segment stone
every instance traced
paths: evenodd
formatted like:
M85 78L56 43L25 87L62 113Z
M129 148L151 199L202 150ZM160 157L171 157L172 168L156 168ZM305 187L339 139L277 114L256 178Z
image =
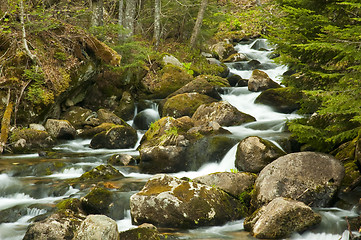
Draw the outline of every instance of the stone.
M222 60L226 59L232 55L232 54L236 54L237 52L234 48L232 44L225 42L220 42L211 46L211 50L218 59L222 61Z
M29 128L35 130L42 131L46 131L45 127L43 125L39 124L31 123L33 124L29 124Z
M256 98L255 103L259 103L271 106L275 111L283 113L291 113L295 111L300 108L300 101L304 98L304 94L300 91L290 87L287 87L283 88L276 88L268 89L264 91Z
M231 55L226 59L222 61L224 62L232 62L247 61L249 60L247 56L241 53L235 53Z
M193 181L197 183L204 184L209 186L213 186L221 189L231 195L237 198L244 195L245 192L249 193L253 187L255 181L257 177L255 174L244 172L219 172L213 173L207 175L194 178Z
M76 129L71 125L69 121L65 120L48 119L46 122L45 127L47 131L52 138L57 139L70 140L75 138L76 134Z
M222 126L234 126L242 124L247 122L251 122L256 120L255 118L247 114L241 112L235 107L226 101L219 101L221 102L216 102L209 104L204 104L198 107L192 116L192 120L198 125L206 124L212 121L216 122Z
M185 93L183 94L179 94L168 99L167 100L164 105L162 111L162 115L163 117L168 116L178 118L184 116L192 116L199 106L203 104L211 103L216 101L217 100L213 98L206 95L201 94L197 93Z
M228 77L227 78L228 81L231 86L236 87L243 87L248 86L248 80L244 79L241 76L234 74Z
M146 130L150 128L151 123L155 122L160 119L159 112L153 109L149 108L138 113L135 117L133 121L133 126L134 126L138 129L142 130Z
M134 118L135 106L135 102L134 98L129 92L125 91L124 93L123 91L122 97L119 102L118 106L115 108L114 113L121 118L127 121L131 120Z
M120 240L120 237L118 231L117 223L112 219L106 216L102 215L88 215L84 221L81 224L79 228L75 234L74 239L81 240L90 240L94 239L109 240Z
M263 51L267 51L271 48L270 47L267 43L265 39L258 39L256 40L255 40L251 47L251 49L256 50Z
M276 239L289 237L294 232L302 232L320 223L321 221L321 216L313 211L310 207L301 202L280 197L271 201L268 205L264 206L258 210L251 216L245 219L244 224L245 231L250 231L254 237L264 239Z
M261 171L264 167L276 159L286 154L286 153L270 141L255 136L251 136L244 139L238 144L237 149L236 156L235 165L238 170L249 172L257 173Z
M51 136L45 131L31 129L27 128L22 129L16 128L12 133L9 139L9 141L11 148L14 153L22 153L35 152L41 150L45 150L49 149L55 145L55 142Z
M136 228L130 229L126 231L121 232L120 235L120 239L129 240L137 240L141 239L152 240L159 240L164 238L160 238L160 235L158 231L155 226L154 226L150 224L143 224ZM152 228L147 227L147 225L153 226Z
M256 92L263 91L267 89L274 88L280 88L281 86L277 83L272 80L266 73L260 70L254 70L248 82L248 89L251 91Z
M95 113L89 109L81 108L83 107L74 106L70 108L63 114L63 119L67 120L77 129L83 128L86 125L95 125L99 124L99 121L95 120Z
M327 207L335 196L340 186L345 174L344 168L340 162L332 156L327 154L312 152L301 152L288 154L277 159L268 165L260 172L255 184L255 197L251 203L257 208L270 202L277 197L285 197L304 202L312 207Z
M169 64L180 68L184 68L183 64L175 57L172 55L165 55L162 59L162 63L164 66Z
M230 221L239 219L244 216L244 209L242 203L221 190L204 185L182 180L165 174L158 174L151 178L140 192L131 196L130 203L132 222L137 225L144 223L151 223L158 227L194 228L201 226L207 226L220 225Z
M223 70L218 72L217 75L223 78L229 77L228 76L230 72L230 70L227 65L221 62L215 58L206 58L209 64L214 65L215 65L222 68Z
M101 165L81 175L78 179L80 181L97 181L113 179L124 178L123 174L121 174L118 170L113 167L109 165Z
M125 166L136 165L136 160L131 155L127 154L114 154L116 155L112 155L108 160L107 163L114 166Z
M101 132L95 135L92 139L90 145L91 148L97 149L101 148L114 149L122 149L133 148L137 142L138 138L137 131L133 128L127 124L128 125L116 125L109 129L109 130Z
M101 123L112 123L118 125L128 125L125 121L112 112L108 110L104 109L100 109L97 111L97 115Z

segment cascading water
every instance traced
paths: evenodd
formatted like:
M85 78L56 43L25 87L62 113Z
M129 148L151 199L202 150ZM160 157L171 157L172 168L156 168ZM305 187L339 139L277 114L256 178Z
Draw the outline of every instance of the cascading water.
M15 240L22 239L27 227L34 217L45 213L59 200L71 197L80 197L84 195L83 191L70 187L58 187L67 179L77 177L95 167L106 162L111 155L123 153L135 156L139 154L136 148L130 149L89 149L90 140L73 140L59 145L53 149L59 153L57 158L41 157L37 154L30 154L1 156L0 167L0 240ZM288 133L284 132L285 120L300 117L296 114L285 114L274 112L271 107L253 103L260 93L249 92L247 87L231 87L223 90L222 99L230 103L241 111L255 117L257 121L237 126L227 128L234 136L240 140L248 136L259 136L278 144L279 140L286 137ZM329 209L316 209L323 217L322 223L315 229L301 234L295 234L290 238L295 240L306 239L344 240L348 239L345 216L357 216L356 210L344 210L337 208ZM283 73L288 69L284 66L276 65L270 58L270 47L265 40L259 39L252 43L238 44L236 48L238 52L247 56L252 63L265 72L274 80L279 82ZM254 239L247 232L243 231L243 221L235 221L222 226L203 228L178 232L175 236L179 235L181 239ZM174 176L191 178L215 172L228 171L235 168L234 164L236 151L236 144L224 157L219 163L210 163L206 164L196 171L175 173ZM251 76L252 71L249 62L228 63L232 73L247 79ZM131 169L117 167L127 177L127 181L136 181L145 182L152 175L141 174ZM156 104L152 104L148 109L144 109L135 115L141 115L146 124L159 118ZM125 209L125 218L117 222L120 231L126 230L132 227L129 209ZM45 169L61 165L49 174ZM145 131L139 131L138 136L140 140ZM136 191L126 193L126 199L130 196ZM129 123L135 125L144 123L132 121Z

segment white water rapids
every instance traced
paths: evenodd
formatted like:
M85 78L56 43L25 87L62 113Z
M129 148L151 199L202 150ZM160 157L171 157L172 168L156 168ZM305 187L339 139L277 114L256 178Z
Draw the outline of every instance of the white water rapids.
M0 240L18 240L23 238L27 227L31 222L33 217L46 213L47 209L44 205L51 205L62 199L81 196L79 190L70 187L59 192L51 191L52 185L51 181L61 181L65 179L78 177L85 172L105 162L111 155L122 153L134 155L138 155L136 148L111 150L101 149L94 150L89 148L90 140L75 140L58 145L55 150L66 153L62 159L53 160L66 162L66 167L60 171L56 171L51 174L39 176L37 170L32 170L31 166L45 162L36 154L31 154L0 156L0 168L3 160L9 165L4 166L0 176L0 214L19 215L19 217L14 217L0 222ZM233 127L226 127L232 134L240 139L250 136L259 136L278 144L277 141L288 136L284 131L285 122L289 119L298 118L298 114L285 114L274 112L271 107L253 103L260 93L249 92L247 87L234 87L223 90L222 99L230 103L241 111L255 117L258 121ZM358 216L356 210L344 210L337 208L329 208L327 209L316 209L322 216L322 223L316 228L301 234L295 234L289 239L298 240L304 239L311 240L349 240L345 217ZM253 239L247 232L243 231L243 221L235 221L222 226L201 228L181 232L179 236L182 239ZM259 61L264 68L263 70L274 80L280 82L282 74L288 69L284 66L277 66L268 56L270 52L265 50L253 50L251 47L253 43L239 44L235 47L239 52L244 54L250 59ZM234 164L236 151L236 144L224 157L219 163L210 163L206 164L196 171L175 173L174 176L191 178L215 172L228 171L235 168ZM125 218L117 221L120 232L132 227L129 209L125 213ZM126 177L145 181L152 175L142 174L121 169L120 170ZM247 79L251 76L252 70L234 69L230 63L231 72ZM11 167L21 167L22 165L27 166L23 175L15 174ZM154 107L146 111L153 116L157 114ZM256 40L268 48L270 48L264 40ZM144 133L144 132L139 132L139 140Z

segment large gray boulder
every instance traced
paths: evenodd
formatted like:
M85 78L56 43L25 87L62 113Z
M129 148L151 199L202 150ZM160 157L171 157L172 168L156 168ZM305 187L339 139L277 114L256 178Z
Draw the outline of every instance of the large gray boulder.
M81 224L79 228L75 234L74 239L81 240L90 240L94 239L109 240L120 240L120 237L118 231L117 223L112 219L106 216L102 215L88 215L84 221Z
M255 121L256 119L253 117L240 111L235 107L226 101L219 101L221 102L216 102L209 104L204 104L198 107L194 114L193 113L192 119L196 125L201 125L206 124L213 121L216 122L222 126L232 126L239 125L243 123Z
M257 92L262 91L267 89L276 88L280 88L281 86L277 83L272 80L264 71L258 70L254 70L248 82L248 87L249 91Z
M294 232L302 232L321 222L321 216L313 211L310 207L301 202L280 197L273 200L266 206L264 206L257 211L251 216L245 219L244 225L245 231L250 231L253 236L258 238L273 239L284 238L290 236Z
M219 172L213 173L207 175L194 178L193 181L197 183L204 184L210 186L214 186L221 189L226 192L237 198L242 197L245 193L249 193L253 187L255 181L257 176L255 174L244 172Z
M235 54L238 52L234 49L233 45L224 41L223 42L219 42L213 45L212 45L210 49L217 58L222 61L222 60L226 59L233 54Z
M270 202L277 197L285 197L304 202L304 203L313 207L324 207L328 206L340 186L345 174L344 168L340 162L333 156L321 153L309 152L300 152L286 155L279 158L268 165L261 171L255 183L256 198L252 201L254 206L259 207Z
M99 120L95 118L96 114L91 111L90 109L86 109L78 106L72 106L74 107L70 107L64 114L62 119L67 120L77 129L83 128L85 125L89 125L93 126L99 124Z
M286 154L286 153L270 141L261 138L256 136L251 136L242 140L238 145L236 154L235 165L238 170L256 173L260 172L263 168L274 160Z
M12 131L11 135L9 139L10 145L13 152L14 153L20 153L35 152L40 150L44 150L52 148L54 146L55 142L51 136L45 131L37 130L26 128L18 128L13 131Z
M67 140L74 139L76 135L76 129L71 125L69 121L65 120L48 119L46 122L45 127L50 136L54 138L55 139L63 139Z
M208 226L224 224L229 221L236 220L244 217L243 207L242 203L218 188L211 187L193 182L186 181L164 174L159 174L151 178L140 192L131 196L130 201L131 215L133 223L138 225L144 223L150 223L160 227L194 228L200 226Z

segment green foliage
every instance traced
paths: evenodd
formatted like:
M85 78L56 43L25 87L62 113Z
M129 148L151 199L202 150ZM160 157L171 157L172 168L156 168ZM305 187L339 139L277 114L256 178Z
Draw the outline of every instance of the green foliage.
M46 90L45 85L44 87L45 81L44 75L41 69L37 67L33 67L33 68L25 70L23 76L27 81L30 81L30 83L25 99L35 104L43 104L47 105L53 102L54 100L54 94L51 92Z
M333 1L299 0L295 1L285 0L277 0L282 10L273 20L274 24L270 30L269 38L277 47L277 51L282 54L278 61L288 65L297 73L285 79L284 84L305 89L310 99L303 102L302 111L306 113L317 111L317 118L328 120L322 122L318 121L302 119L294 120L289 123L289 128L299 141L310 145L320 151L329 151L341 144L354 138L361 125L361 80L361 53L360 49L361 35L361 5L357 0Z
M194 73L194 72L191 68L192 63L191 62L189 63L182 63L188 74L193 75Z

